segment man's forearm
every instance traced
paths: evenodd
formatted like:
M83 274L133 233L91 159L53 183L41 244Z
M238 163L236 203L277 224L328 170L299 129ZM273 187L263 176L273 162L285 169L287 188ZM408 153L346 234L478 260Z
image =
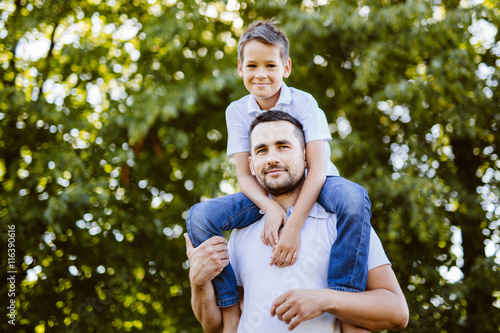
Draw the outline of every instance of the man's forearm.
M222 332L222 316L220 308L216 305L216 297L214 288L211 281L218 275L229 262L229 258L226 245L226 240L220 236L216 236L212 237L201 244L195 249L187 234L184 234L186 242L186 252L191 264L189 275L191 285L192 295L191 303L195 315L202 325L206 332L210 333L215 332Z
M191 302L194 313L196 317L202 325L206 333L216 333L222 332L222 316L220 308L217 306L216 301L215 292L212 283L208 283L202 286L191 284L192 294Z
M340 319L353 324L370 330L401 329L405 327L407 322L407 317L406 304L402 304L403 300L389 290L378 289L359 293L351 293L332 290L326 290L322 301L324 305L325 311L330 313Z
M281 320L287 324L289 329L293 329L302 322L312 319L326 312L331 313L339 319L357 326L372 330L395 329L401 329L407 326L409 315L408 308L405 299L390 265L383 265L368 271L367 291L358 293L350 293L327 289L300 289L290 290L279 296L274 300L271 309L271 316L276 315Z
M401 329L407 326L409 315L408 307L405 298L394 273L390 265L383 265L373 269L368 272L367 291L359 293L350 293L331 290L333 294L332 299L327 305L327 311L333 314L337 317L345 321L371 330L394 329Z

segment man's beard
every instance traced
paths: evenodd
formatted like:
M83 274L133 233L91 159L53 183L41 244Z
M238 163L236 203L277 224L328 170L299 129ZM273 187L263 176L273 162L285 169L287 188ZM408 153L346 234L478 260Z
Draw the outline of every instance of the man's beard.
M286 193L290 193L299 187L302 182L304 175L295 179L293 177L289 172L288 174L288 169L285 169L288 175L286 179L278 181L276 180L269 180L264 176L262 180L262 185L265 190L270 194L274 196L278 196ZM270 170L265 170L268 171Z

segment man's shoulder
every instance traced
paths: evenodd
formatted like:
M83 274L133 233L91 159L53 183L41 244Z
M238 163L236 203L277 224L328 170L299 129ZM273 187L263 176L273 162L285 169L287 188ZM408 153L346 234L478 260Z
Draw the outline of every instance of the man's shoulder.
M246 237L244 236L247 234L253 232L256 230L258 230L254 232L261 232L257 229L262 229L264 225L265 220L265 216L262 216L260 219L255 222L252 223L247 226L240 228L235 228L231 233L230 238Z
M261 219L245 227L233 229L231 232L229 239L230 247L231 251L240 252L237 250L243 246L254 246L256 240L260 240L260 234L263 230L265 218L264 219L264 215Z
M335 214L330 213L325 210L318 202L315 202L308 215L310 217L321 219L328 219L335 218Z

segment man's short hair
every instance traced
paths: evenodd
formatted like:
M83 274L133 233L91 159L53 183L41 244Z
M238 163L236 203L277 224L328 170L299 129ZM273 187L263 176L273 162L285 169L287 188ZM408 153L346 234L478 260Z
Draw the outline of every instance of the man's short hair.
M302 124L295 118L286 112L277 110L273 110L269 111L266 111L259 114L252 122L250 126L249 133L250 145L251 147L251 135L254 128L258 125L262 123L271 122L282 121L286 121L294 125L295 129L295 133L300 142L303 147L305 147L305 137Z
M243 61L244 48L247 43L254 40L261 42L268 45L274 45L279 47L283 63L285 63L289 57L289 41L284 33L282 32L276 27L277 23L273 18L269 20L258 20L249 25L241 37L238 44L238 60Z

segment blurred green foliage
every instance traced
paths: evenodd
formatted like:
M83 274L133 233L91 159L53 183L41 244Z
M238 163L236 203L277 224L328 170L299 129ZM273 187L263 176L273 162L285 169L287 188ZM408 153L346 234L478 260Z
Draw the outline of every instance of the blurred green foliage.
M494 332L500 330L499 188L500 164L498 159L500 110L500 13L496 1L446 0L371 0L187 1L165 0L0 0L0 203L2 282L0 289L2 308L8 307L8 226L15 226L16 332L202 332L191 310L186 255L182 236L187 209L198 201L237 189L233 162L225 156L226 135L224 111L229 103L247 93L236 71L236 45L244 27L255 19L277 17L291 42L292 74L286 83L311 93L319 102L331 125L333 158L342 175L363 185L369 191L373 206L372 222L383 242L409 303L412 318L406 332ZM2 332L13 329L5 316L0 323Z

